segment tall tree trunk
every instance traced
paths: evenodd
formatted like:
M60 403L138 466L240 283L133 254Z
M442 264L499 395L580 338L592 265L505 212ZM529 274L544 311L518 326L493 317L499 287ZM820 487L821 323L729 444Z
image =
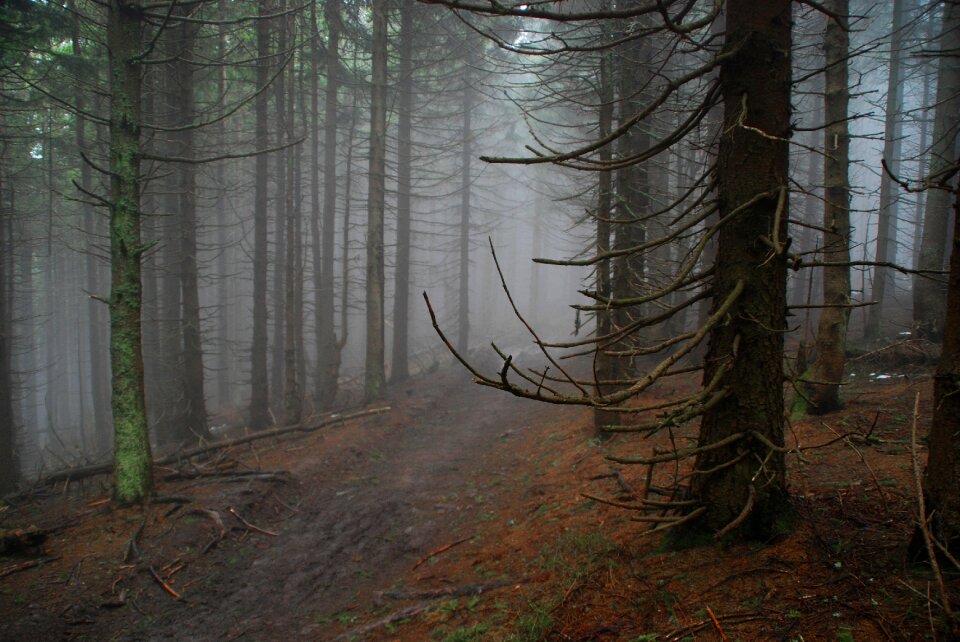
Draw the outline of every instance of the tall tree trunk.
M110 419L109 375L106 362L107 353L102 341L101 328L103 322L102 303L91 296L87 304L88 334L90 361L89 376L93 416L98 443L104 443L103 436L109 431ZM85 111L85 97L83 89L78 85L74 99L77 107L75 141L78 152L88 153ZM85 254L86 287L89 293L100 294L99 262L95 251L91 248ZM98 227L94 209L85 199L81 205L84 229L94 236ZM90 193L93 188L90 165L84 161L80 163L80 185L85 193ZM72 37L74 55L79 58L82 54L79 14L74 13ZM70 0L67 6L74 8L74 0Z
M207 422L204 388L204 374L197 258L196 167L183 163L177 168L179 183L180 284L182 305L181 324L182 340L181 377L184 410L183 423L176 427L179 441L210 438ZM176 97L179 125L186 128L178 134L179 157L189 158L194 155L195 83L194 72L191 62L196 25L188 20L179 25L180 45L179 57L175 66L179 90Z
M387 57L387 0L373 0L372 85L371 98L367 233L366 254L367 264L366 307L365 399L369 402L383 397L385 387L384 306L384 231L385 197L386 109Z
M712 327L704 371L704 384L718 377L726 396L706 410L701 423L699 446L706 449L696 457L690 493L707 510L687 528L696 532L718 532L738 520L739 533L748 538L768 536L787 502L784 453L769 448L754 432L776 446L783 445L783 333L785 318L787 192L789 188L787 139L790 131L791 47L791 1L771 0L759 4L750 0L727 0L725 48L733 53L721 66L720 79L724 105L724 120L718 159L718 196L721 219L741 207L740 213L726 221L720 231L713 283L715 314L721 313L723 320ZM763 238L782 249L774 253ZM730 440L730 445L718 446L720 441Z
M956 161L955 147L960 119L960 58L954 54L960 49L960 1L949 0L946 5L937 49L943 53L939 58L939 66L933 136L929 162L929 175L939 182L943 181L943 176ZM948 225L950 209L950 192L947 188L931 189L926 198L926 207L918 268L922 270L942 270L944 266L944 239L948 237ZM913 281L914 307L914 323L921 336L937 340L943 336L946 296L943 278L932 278L928 275L917 275ZM950 179L948 187L956 182L955 177Z
M956 438L960 430L960 216L955 216L950 261L942 351L934 381L933 418L928 438L929 454L923 481L926 513L920 517L931 522L931 534L955 556L960 554L960 495L956 492L960 484L960 441ZM915 553L922 550L922 536L917 532L911 547ZM954 213L960 213L960 188L955 193Z
M253 320L251 358L251 376L250 427L254 430L262 430L269 425L269 399L267 361L267 306L268 182L267 156L262 153L255 157L254 188L254 245L253 268ZM272 12L268 2L260 3L256 31L258 56L256 74L258 94L255 99L255 146L262 151L268 147L268 95L265 88L270 76L270 25L266 16Z
M232 318L234 313L230 298L230 284L228 260L231 243L231 225L228 219L228 197L227 192L226 161L216 163L215 176L215 187L217 191L216 208L219 247L217 257L216 305L218 309L217 320L217 334L219 349L216 377L218 405L222 411L233 402L233 363L231 346L233 325ZM224 123L227 65L220 65L216 70L217 95L219 100L218 119L216 127L216 139L224 145L228 145L226 128ZM227 28L222 23L219 27L217 46L218 60L224 60L226 54ZM226 0L218 0L218 17L221 22L227 20Z
M903 95L901 65L904 43L904 27L906 20L906 0L894 0L891 42L890 65L887 90L883 158L892 171L896 172L899 165L901 120L900 115ZM879 200L876 262L896 262L898 217L897 188L892 178L885 172L881 174L880 196ZM871 297L875 304L869 308L864 338L875 341L880 335L880 325L888 293L892 296L894 286L893 271L879 264L874 270L873 287Z
M273 393L270 403L276 417L282 417L282 405L286 397L284 373L285 369L286 292L285 285L287 246L287 183L289 167L289 157L285 149L272 154L274 161L275 198L274 203L274 250L272 260L273 277L272 292L272 308L273 338L271 348L271 389ZM284 143L284 133L290 125L287 121L287 106L286 87L288 82L292 82L290 71L294 65L291 59L286 68L276 78L273 85L276 115L274 123L277 133L277 143ZM288 20L281 17L278 29L278 51L287 56L288 42L293 39L288 37ZM287 0L279 0L277 9L281 14L287 9Z
M403 0L401 4L401 15L399 60L397 171L397 229L395 275L391 380L401 381L409 377L409 307L411 236L411 179L413 72L413 22L414 0Z
M141 296L140 261L143 250L140 239L140 147L142 70L139 61L142 33L140 0L110 0L107 19L107 46L109 51L111 112L110 117L110 236L112 281L110 299L112 388L111 402L115 437L114 450L115 500L125 503L145 500L152 490L152 463L144 400L144 377L141 342Z
M287 168L285 192L285 219L287 243L287 251L283 258L284 262L285 301L283 318L285 327L284 344L284 418L286 424L299 423L302 415L302 399L299 372L299 354L302 341L298 340L301 329L302 308L299 304L301 290L300 239L299 194L297 190L299 167L298 157L300 145L294 146L294 107L296 98L295 63L291 60L287 83L288 90L284 132L284 143L291 146L285 150ZM290 21L291 40L295 39L296 33L291 16Z
M609 383L616 375L615 358L608 354L607 338L613 327L612 312L605 310L596 310L596 334L598 342L594 359L594 375L596 394L601 395L611 392ZM612 199L612 173L608 170L603 170L599 172L596 218L597 232L597 254L604 254L610 250ZM602 52L600 59L600 75L598 125L599 138L607 137L612 129L614 88L612 79L611 56L608 52ZM612 290L610 260L605 259L598 262L596 269L596 279L597 295L602 298L610 297ZM594 434L602 436L604 426L619 425L620 415L601 408L594 408ZM612 155L608 144L599 151L600 162L609 162Z
M459 242L458 318L457 349L464 355L469 347L470 318L469 292L470 270L471 185L472 159L472 120L474 100L472 82L472 69L466 60L462 74L463 78L462 95L461 168Z
M314 274L319 284L316 290L316 337L318 348L315 395L319 409L328 409L333 405L337 392L340 358L334 324L335 311L334 270L334 258L337 191L337 148L339 75L340 59L339 53L341 25L340 0L328 0L323 7L327 29L326 78L324 113L324 169L322 243L320 247L320 262L314 265ZM318 243L320 230L316 230L314 243Z
M18 475L18 465L16 457L15 442L16 431L15 424L12 367L12 298L11 277L9 268L10 242L7 236L7 220L9 214L5 205L4 195L6 160L6 142L1 142L0 147L0 494L4 494L14 489Z
M803 377L800 388L809 403L808 412L819 414L831 411L840 406L839 392L844 370L847 331L850 313L850 269L846 264L850 259L849 245L850 233L849 209L850 191L848 174L849 154L848 109L849 98L848 65L849 37L845 18L849 11L849 0L828 0L825 4L834 15L845 17L842 24L831 18L827 19L825 38L826 68L824 154L824 174L825 190L823 222L824 231L823 254L825 262L839 265L823 267L823 302L827 307L821 312L816 338L816 361Z

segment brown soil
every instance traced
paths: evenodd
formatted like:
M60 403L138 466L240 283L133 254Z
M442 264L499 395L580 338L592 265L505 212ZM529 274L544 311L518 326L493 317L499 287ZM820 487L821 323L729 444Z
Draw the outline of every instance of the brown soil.
M643 485L644 470L621 466L619 481L603 453L647 452L657 442L624 435L602 443L588 437L589 414L581 409L524 402L469 383L463 373L440 372L391 389L391 412L312 433L245 445L202 464L202 472L220 474L193 479L163 479L177 470L158 470L159 494L190 501L111 509L100 480L48 490L0 513L0 528L57 527L40 549L0 557L0 638L7 640L63 639L186 640L530 640L915 640L930 637L940 597L930 572L905 564L915 502L909 443L914 393L921 391L921 434L929 413L929 376L868 380L848 390L845 410L792 425L792 439L807 447L849 432L872 433L869 441L855 436L794 459L791 473L793 516L771 542L748 545L711 545L670 552L626 511L583 498L582 492L623 501ZM691 378L660 386L659 395L697 385ZM227 532L216 541L218 515ZM136 533L138 554L126 555ZM666 469L653 483L669 484ZM693 433L689 427L675 437L681 441Z

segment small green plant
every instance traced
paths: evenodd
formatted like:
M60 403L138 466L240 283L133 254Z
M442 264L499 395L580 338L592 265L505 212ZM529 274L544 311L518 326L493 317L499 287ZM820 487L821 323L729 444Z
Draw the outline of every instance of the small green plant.
M649 633L647 634L642 634L636 637L631 639L630 642L656 642L658 638L658 634L654 633Z
M442 642L480 642L485 639L490 625L486 622L482 622L468 627L462 626L455 629L442 638Z
M856 642L851 628L842 628L838 630L835 638L836 642Z

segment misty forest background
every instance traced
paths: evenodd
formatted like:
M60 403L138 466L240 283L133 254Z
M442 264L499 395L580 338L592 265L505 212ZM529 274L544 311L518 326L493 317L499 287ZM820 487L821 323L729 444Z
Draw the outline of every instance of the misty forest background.
M593 386L598 426L616 426L609 390L631 390L647 354L670 354L693 336L697 343L681 357L698 357L719 302L710 284L717 255L717 142L726 130L716 67L736 47L725 34L723 2L663 2L663 12L636 0L605 6L563 2L561 9L452 2L439 6L404 0L111 2L13 0L0 9L0 491L60 469L109 461L114 450L118 377L111 378L111 310L119 313L118 273L141 284L135 311L142 348L146 420L153 449L170 451L241 429L292 424L385 395L385 385L434 368L447 357L420 294L427 290L438 323L458 352L495 374L504 364L488 344L513 352L532 343L505 293L490 251L492 245L516 309L544 341L596 360L593 383L568 378L563 384ZM786 274L787 332L773 329L812 364L828 270L846 272L843 330L860 349L908 337L943 339L959 81L955 56L960 9L951 1L793 3L789 88L789 180L771 202L790 233L766 239ZM826 161L847 145L849 232L840 234L848 255L840 262L824 221ZM848 53L827 63L824 35L841 23ZM697 417L711 407L707 395L684 405L674 419ZM830 92L848 93L840 114L828 112ZM622 317L629 296L641 315ZM847 74L831 88L831 70Z

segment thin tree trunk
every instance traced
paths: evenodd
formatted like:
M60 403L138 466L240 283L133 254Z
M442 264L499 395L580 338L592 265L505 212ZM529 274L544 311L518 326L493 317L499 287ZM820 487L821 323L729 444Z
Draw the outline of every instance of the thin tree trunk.
M825 102L824 161L825 192L823 222L824 229L823 254L825 262L839 264L823 268L823 303L828 306L821 311L816 339L816 361L802 378L800 389L809 404L808 411L817 414L825 413L840 407L839 392L844 370L851 284L849 261L850 222L849 217L850 188L848 175L849 155L848 107L849 99L848 66L849 37L845 18L849 12L849 0L827 0L826 5L833 14L844 17L843 23L828 17L825 38L826 72Z
M16 429L15 424L12 367L12 292L9 266L10 244L7 234L7 221L9 214L5 206L4 191L6 160L6 142L1 142L0 147L0 495L13 490L17 481L19 468L16 457L15 444Z
M251 358L251 380L250 427L254 430L263 430L270 424L267 362L267 268L268 177L267 156L261 153L255 157L254 210L253 302L253 320ZM269 80L270 72L270 25L266 17L273 9L265 2L260 4L257 25L257 89L260 93L255 97L255 148L262 150L268 148L268 95L264 88Z
M341 26L340 0L328 0L323 7L327 28L326 79L324 114L324 171L322 241L320 248L320 262L314 265L314 274L319 284L316 290L316 338L318 346L315 395L319 409L327 409L332 406L336 397L340 358L334 324L335 311L334 270L334 258L337 191L337 151L339 72L340 60L339 52ZM319 239L320 229L315 234L315 244Z
M295 187L300 183L296 179L299 164L297 158L300 146L293 146L294 108L296 98L295 65L291 60L288 72L287 88L288 92L285 118L284 141L289 146L285 151L287 169L285 191L285 222L288 247L284 259L285 302L284 307L284 415L286 424L299 423L302 413L302 397L298 369L300 342L297 337L300 332L302 310L298 303L301 278L300 259L300 226L297 203L300 199ZM290 17L291 40L295 39L296 33Z
M595 353L594 364L595 389L598 396L610 392L609 382L615 377L616 369L613 359L607 352L607 339L600 339L609 335L613 326L612 313L606 310L597 310L596 315L596 335L599 342ZM612 199L612 176L610 170L599 171L598 190L598 201L596 213L597 237L597 254L604 254L610 250ZM610 53L604 52L600 58L600 76L598 126L600 138L608 136L612 128L613 114L613 85ZM610 260L604 259L596 265L597 294L601 297L610 297L612 289ZM620 415L597 407L594 411L594 434L602 437L604 426L619 425ZM612 156L609 144L599 151L600 162L608 162Z
M221 410L232 404L233 396L232 385L233 361L231 353L232 321L233 311L230 299L230 280L227 276L229 249L231 237L227 203L226 162L222 161L216 164L215 177L217 194L216 207L219 249L217 257L216 305L218 309L217 320L217 335L219 342L218 366L216 379L217 385L217 401ZM216 126L216 139L227 145L227 134L225 125L222 119L225 113L227 65L222 65L217 68L217 94L219 101L218 115L221 119ZM225 25L220 25L217 46L219 60L224 60L226 52L227 29ZM221 21L226 20L226 0L218 0L218 16Z
M940 55L932 146L930 151L929 174L938 183L956 161L955 148L960 107L960 58L953 54L960 49L960 2L949 0L946 4L937 50L945 53ZM937 188L929 191L926 198L926 207L918 268L922 270L942 270L944 266L944 239L948 237L948 225L951 202L949 189ZM946 296L944 279L919 275L914 278L914 323L919 335L936 340L943 336ZM957 183L954 176L946 187Z
M889 74L887 91L883 158L891 170L896 173L899 166L901 125L900 116L903 90L902 85L901 61L904 38L903 32L906 19L906 0L894 0ZM877 263L896 262L898 217L897 187L892 179L885 171L881 176L876 257ZM893 271L879 264L874 271L873 288L871 297L875 304L869 308L865 330L865 339L874 340L880 336L880 325L888 293L894 294Z
M373 0L372 87L371 95L368 209L366 255L367 260L366 311L365 398L368 403L383 397L386 382L384 358L384 236L386 125L387 41L387 0Z
M459 242L458 319L457 349L464 355L469 347L470 319L470 298L469 294L470 266L471 187L472 157L472 120L474 100L472 82L472 70L469 62L465 61L463 72L462 98L461 167Z
M188 164L182 164L177 169L179 176L180 279L182 307L181 325L182 337L181 379L184 410L183 423L177 426L180 441L193 439L208 440L210 436L207 423L204 389L204 374L197 258L196 168ZM195 147L193 123L195 118L195 81L193 69L189 59L192 55L196 26L193 22L183 22L180 26L180 48L178 61L175 66L179 87L176 103L179 111L179 124L188 127L179 133L179 157L193 157Z
M274 250L272 260L273 277L272 292L272 320L273 338L271 346L271 389L274 393L269 403L275 411L275 416L282 416L281 408L286 398L284 373L285 369L286 292L285 287L287 244L287 185L289 156L287 150L274 152L274 177L276 189L273 208ZM285 70L278 75L274 82L275 109L276 117L274 123L278 143L284 142L284 133L290 125L287 121L286 83L292 82L289 77L293 62L289 61ZM284 56L288 55L288 22L282 18L278 28L279 34L277 48ZM287 6L286 0L279 0L277 10L281 13L285 11Z
M144 402L144 375L141 342L141 305L142 301L140 262L143 250L140 239L140 146L142 70L138 59L142 42L139 0L110 0L107 21L107 46L109 51L111 112L110 117L110 224L112 281L110 299L111 332L112 406L115 440L114 449L115 499L123 503L143 501L152 491L152 462Z
M712 327L704 372L704 385L718 377L723 398L705 410L701 423L699 447L713 446L728 438L734 443L698 453L690 488L693 497L707 509L685 531L715 533L733 524L744 538L764 538L772 532L776 518L787 506L784 455L752 435L758 434L777 447L783 445L783 336L785 314L788 165L788 138L790 129L791 49L791 2L787 0L727 0L725 49L738 48L721 66L720 79L724 105L724 120L718 159L718 196L721 219L737 208L743 208L736 217L727 220L720 231L713 283L715 312L725 305L731 306L721 322ZM773 252L761 237L780 244L781 252ZM746 202L762 197L747 208Z
M412 127L411 123L413 91L413 22L414 0L403 0L401 4L401 16L399 60L397 171L397 231L395 271L395 281L391 380L401 381L409 377L409 307L411 236L411 181Z

